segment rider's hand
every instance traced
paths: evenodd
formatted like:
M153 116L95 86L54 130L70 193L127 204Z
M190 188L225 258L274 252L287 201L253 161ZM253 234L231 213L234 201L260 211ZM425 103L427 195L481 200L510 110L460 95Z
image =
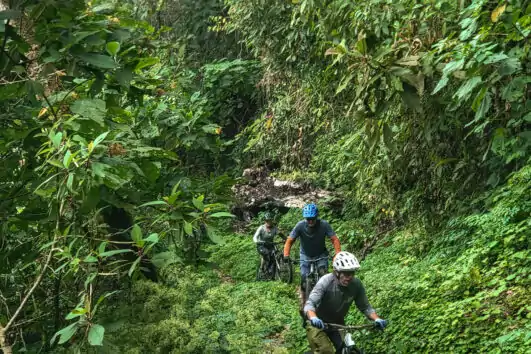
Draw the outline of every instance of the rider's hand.
M375 324L379 327L379 329L383 330L387 325L388 324L387 320L386 320L379 318L375 320Z
M312 326L317 328L320 329L324 329L324 324L322 320L317 317L313 317L309 319Z

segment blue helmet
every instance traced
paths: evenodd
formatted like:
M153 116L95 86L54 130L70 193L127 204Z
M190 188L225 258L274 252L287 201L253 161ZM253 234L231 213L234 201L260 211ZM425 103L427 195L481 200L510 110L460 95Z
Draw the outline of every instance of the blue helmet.
M306 204L303 208L303 217L306 218L312 218L317 217L318 213L318 209L316 205L312 203L308 203L310 204Z

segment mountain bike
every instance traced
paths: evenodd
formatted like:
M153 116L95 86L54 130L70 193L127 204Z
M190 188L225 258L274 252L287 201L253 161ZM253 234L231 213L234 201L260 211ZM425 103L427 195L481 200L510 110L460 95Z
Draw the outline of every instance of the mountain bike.
M303 310L305 304L313 288L317 283L321 276L319 273L317 265L320 260L327 259L330 257L328 256L314 259L306 260L304 261L309 263L309 272L305 280L304 289L301 289L300 294L299 301L300 299L299 308L299 313L301 317L302 325L303 329L305 327L306 317ZM302 260L293 260L290 262L302 262Z
M336 329L341 332L343 332L342 339L343 337L343 345L341 349L341 354L365 354L366 352L356 344L352 337L351 332L356 331L361 331L365 329L370 329L374 330L378 328L378 325L374 323L362 325L354 326L346 326L335 324L325 323L325 329Z
M269 257L269 263L267 264L262 259L259 264L257 270L256 281L266 280L279 280L288 284L292 282L293 278L293 266L291 262L286 262L284 259L281 247L284 243L274 242L266 242L265 245L273 245L271 253Z
M307 276L304 284L305 288L303 292L303 304L305 303L314 287L319 280L321 276L319 273L317 265L319 261L330 258L328 256L307 260L309 264L309 272Z

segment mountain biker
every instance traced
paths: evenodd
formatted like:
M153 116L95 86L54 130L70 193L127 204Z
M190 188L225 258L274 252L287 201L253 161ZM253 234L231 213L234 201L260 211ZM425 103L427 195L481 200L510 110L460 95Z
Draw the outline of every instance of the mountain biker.
M382 331L387 325L387 321L380 318L370 304L366 295L364 286L359 279L354 276L355 272L360 268L360 264L353 254L344 251L337 254L333 262L333 272L321 277L312 291L304 307L304 312L311 325L306 327L307 337L313 352L324 353L340 353L343 345L342 337L337 329L325 328L324 323L328 323L344 325L346 316L352 303L355 302L356 306L366 317L374 322Z
M302 293L304 293L306 278L309 272L309 260L323 258L317 262L318 271L320 275L326 274L328 267L328 253L325 243L326 238L330 239L334 247L336 255L341 251L341 247L339 239L328 222L318 218L318 208L314 203L304 205L302 213L304 219L296 224L285 243L284 248L284 258L288 262L291 248L296 239L300 237L300 259L301 285Z
M275 236L279 235L284 241L286 238L278 229L274 224L274 218L271 212L266 212L264 215L264 224L258 227L253 237L253 240L256 244L258 253L261 255L261 268L265 264L269 266L268 272L271 274L273 270L273 262L271 262L271 256L273 248L273 243Z

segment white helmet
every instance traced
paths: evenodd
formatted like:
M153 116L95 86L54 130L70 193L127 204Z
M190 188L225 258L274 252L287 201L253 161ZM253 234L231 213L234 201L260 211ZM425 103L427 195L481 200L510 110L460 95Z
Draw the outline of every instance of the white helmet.
M340 272L343 271L354 271L359 270L360 266L359 262L355 256L349 252L341 251L335 257L333 264L333 269Z

